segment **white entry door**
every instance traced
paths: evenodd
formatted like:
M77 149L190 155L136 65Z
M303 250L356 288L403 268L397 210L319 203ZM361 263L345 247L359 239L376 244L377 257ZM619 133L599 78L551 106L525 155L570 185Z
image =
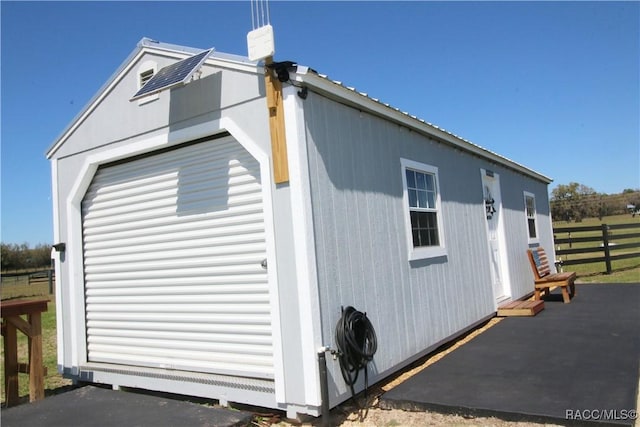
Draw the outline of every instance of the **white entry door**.
M487 232L490 255L490 266L493 291L496 301L501 301L509 297L508 275L505 268L503 221L501 219L502 210L499 175L491 171L482 169L482 174L483 196L487 227Z

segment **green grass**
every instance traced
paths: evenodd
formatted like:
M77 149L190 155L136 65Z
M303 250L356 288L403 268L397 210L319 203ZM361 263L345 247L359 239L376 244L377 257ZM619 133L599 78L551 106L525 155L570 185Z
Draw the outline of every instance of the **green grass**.
M47 369L47 374L45 378L45 390L54 390L67 385L71 385L71 381L63 378L57 371L56 317L56 306L54 301L50 301L48 305L48 311L42 313L43 360L43 362ZM23 363L27 363L28 351L27 342L27 337L18 330L18 360ZM25 397L28 401L29 391L29 381L28 374L19 374L19 397ZM4 338L0 352L0 374L2 385L2 389L1 398L3 403L5 402L4 377Z
M564 266L564 271L575 271L578 276L578 282L589 283L640 283L640 257L612 261L612 274L606 274L606 266L604 262ZM601 220L594 218L588 218L579 223L569 223L562 221L554 222L554 228L563 227L575 227L598 226L602 224L612 225L623 224L640 224L640 217L634 218L627 214L606 217ZM639 229L627 229L625 230L611 230L610 235L610 243L640 243L640 237L625 239L616 239L616 234L640 233ZM562 255L562 260L573 260L603 256L605 252L592 252L594 253ZM587 232L573 232L571 237L602 237L601 231L589 231ZM600 246L598 242L579 242L572 244L572 248L584 248ZM612 255L640 252L640 248L622 250L611 250ZM555 234L557 238L568 238L567 232ZM569 244L556 245L556 249L569 249Z

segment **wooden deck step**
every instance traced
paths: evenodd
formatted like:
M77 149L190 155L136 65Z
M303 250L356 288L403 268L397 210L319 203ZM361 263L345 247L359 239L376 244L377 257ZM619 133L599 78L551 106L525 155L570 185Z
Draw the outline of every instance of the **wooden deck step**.
M498 309L497 315L500 317L515 316L535 316L536 314L544 309L544 301L539 300L537 301L514 301L501 305Z

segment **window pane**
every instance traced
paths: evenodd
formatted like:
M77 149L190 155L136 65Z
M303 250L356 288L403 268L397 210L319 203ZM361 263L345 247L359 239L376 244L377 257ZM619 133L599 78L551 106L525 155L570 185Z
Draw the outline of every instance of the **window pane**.
M421 208L426 208L430 207L427 202L427 193L424 191L418 191L418 206Z
M413 211L410 212L410 217L412 228L413 229L418 228L418 214L420 213Z
M425 174L417 172L416 173L416 180L417 188L420 189L426 189L426 178Z
M534 217L535 215L535 203L533 198L528 196L525 198L526 202L526 212L528 217Z
M430 230L425 229L421 229L419 230L420 236L420 246L430 246L429 231Z
M535 221L534 219L528 219L528 223L529 235L530 238L536 238Z
M418 204L418 200L417 191L415 190L408 190L409 204L410 207L419 207Z
M418 214L418 218L417 227L421 228L427 228L428 226L428 220L426 214L426 212L419 212Z
M412 231L413 237L413 246L416 247L422 246L420 245L419 234L418 230L414 230Z
M434 230L430 230L431 236L431 244L435 246L439 245L439 243L437 231L436 229L432 229Z
M426 212L424 213L425 219L425 223L427 228L431 229L436 227L436 213L432 212Z
M436 217L435 213L426 213L427 224L426 226L431 229L435 228L436 226Z
M431 217L432 228L430 229L431 237L431 244L436 246L439 245L438 225L437 224L437 215L434 213L430 213Z
M410 188L416 188L415 172L411 170L407 169L406 172L407 187Z
M414 247L423 246L435 246L439 245L439 239L437 225L437 214L434 212L411 212L410 214L411 218L412 232Z
M426 181L426 186L427 190L431 191L435 191L435 187L434 176L429 174L430 175L425 175Z
M433 192L429 192L428 195L428 207L434 209L436 208L435 193Z

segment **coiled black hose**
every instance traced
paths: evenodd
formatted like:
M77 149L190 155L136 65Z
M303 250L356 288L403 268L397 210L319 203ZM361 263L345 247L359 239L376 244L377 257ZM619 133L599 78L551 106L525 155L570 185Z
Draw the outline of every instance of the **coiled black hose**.
M357 381L360 369L364 369L365 374L365 394L368 387L368 378L367 365L372 359L377 350L377 337L373 326L365 314L349 306L342 310L342 314L336 326L335 336L340 366L343 378L345 382L351 389L352 396L355 396L354 385Z

